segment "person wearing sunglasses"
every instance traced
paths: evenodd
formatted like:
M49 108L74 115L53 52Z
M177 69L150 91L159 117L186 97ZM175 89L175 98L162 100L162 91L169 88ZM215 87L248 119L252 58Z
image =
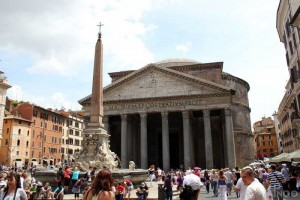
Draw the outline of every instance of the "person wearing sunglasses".
M7 176L6 178L7 180L7 187L0 190L0 200L28 200L26 193L21 187L20 176L14 172L10 172Z

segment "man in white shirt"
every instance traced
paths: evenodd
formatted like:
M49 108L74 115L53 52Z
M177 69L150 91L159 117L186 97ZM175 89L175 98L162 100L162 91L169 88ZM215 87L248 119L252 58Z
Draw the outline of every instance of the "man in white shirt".
M193 190L193 200L198 200L199 192L200 192L200 188L202 185L200 178L189 170L187 170L185 174L187 175L184 176L183 185L185 187L187 185L191 187Z
M245 195L244 200L266 200L266 191L264 187L259 181L255 181L255 176L254 172L251 167L245 167L241 172L241 177L244 184L247 185L246 191Z

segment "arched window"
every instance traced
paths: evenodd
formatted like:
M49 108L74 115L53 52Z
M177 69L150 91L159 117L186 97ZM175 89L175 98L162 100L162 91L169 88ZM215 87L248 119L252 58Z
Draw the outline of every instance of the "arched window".
M29 129L27 132L27 136L29 136Z
M9 128L7 128L7 134L9 134Z
M18 129L18 133L20 136L21 132L21 129Z
M29 145L29 141L26 142L26 147L30 146Z
M20 146L20 140L17 140L17 146Z
M8 145L8 139L5 140L5 145Z

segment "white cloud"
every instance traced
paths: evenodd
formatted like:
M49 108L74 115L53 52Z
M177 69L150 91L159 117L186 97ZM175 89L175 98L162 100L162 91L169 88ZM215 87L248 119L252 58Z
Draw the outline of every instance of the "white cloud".
M134 66L139 65L144 62L153 61L153 55L147 48L142 41L143 36L148 32L152 30L156 26L149 24L143 24L140 19L144 13L151 9L153 1L144 0L138 1L130 0L126 1L106 0L100 2L97 0L91 0L85 1L75 0L71 2L65 0L59 1L47 1L45 2L33 0L24 1L18 0L2 3L0 9L0 13L4 15L6 20L1 20L0 25L3 29L0 33L0 41L1 45L0 50L10 50L14 53L18 51L26 54L31 58L32 64L26 68L28 73L35 74L53 74L65 76L71 76L78 73L87 63L92 62L93 58L94 44L97 37L97 25L101 20L104 24L103 31L103 41L106 45L105 53L114 58L113 62L107 63L112 65L116 64L120 69L124 69L129 66Z
M191 48L191 43L189 42L187 42L183 44L176 45L176 50L178 51L185 52L189 51L190 46Z

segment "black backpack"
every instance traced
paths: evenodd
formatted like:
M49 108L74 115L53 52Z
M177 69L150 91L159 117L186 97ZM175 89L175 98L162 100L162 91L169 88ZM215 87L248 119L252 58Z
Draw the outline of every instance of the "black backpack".
M183 200L191 200L193 196L193 190L191 186L187 185L185 185L183 191L180 195L180 199Z

